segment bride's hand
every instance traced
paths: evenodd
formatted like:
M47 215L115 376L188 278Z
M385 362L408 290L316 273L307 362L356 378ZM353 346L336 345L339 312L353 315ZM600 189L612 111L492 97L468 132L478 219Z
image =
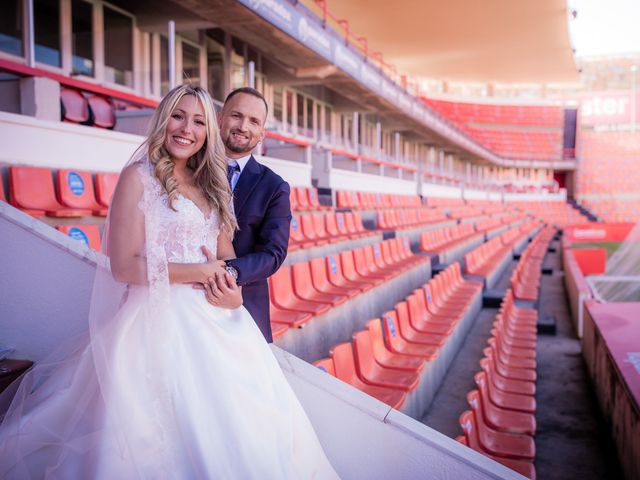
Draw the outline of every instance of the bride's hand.
M208 282L204 284L207 301L211 304L217 307L231 309L235 309L242 305L243 301L241 287L237 285L236 281L226 270L223 274L219 274L214 278L210 278Z
M210 278L214 278L218 275L223 275L226 273L225 268L225 262L217 259L215 255L209 250L209 248L203 245L201 249L203 253L207 259L206 263L201 264L201 270L202 278L201 283L206 284Z

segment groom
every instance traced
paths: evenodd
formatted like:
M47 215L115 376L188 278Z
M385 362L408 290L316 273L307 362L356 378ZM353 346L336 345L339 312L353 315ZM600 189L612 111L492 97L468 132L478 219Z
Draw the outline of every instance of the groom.
M269 298L267 278L278 270L285 258L287 253L291 215L288 183L270 169L256 161L252 153L257 144L263 140L265 135L265 124L268 112L266 100L260 92L252 88L244 87L233 91L227 96L222 110L217 117L228 163L228 176L233 192L235 213L239 228L234 237L233 244L237 258L226 262L226 271L243 287L242 292L245 307L252 316L268 342L272 342L269 309ZM225 285L212 285L207 297L210 303L224 307L225 297L229 290Z

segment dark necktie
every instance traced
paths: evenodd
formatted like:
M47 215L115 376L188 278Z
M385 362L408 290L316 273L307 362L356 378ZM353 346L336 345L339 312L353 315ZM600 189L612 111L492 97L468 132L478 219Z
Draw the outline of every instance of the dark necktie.
M227 178L230 186L233 188L232 181L233 177L235 173L240 171L239 165L237 164L233 164L235 165L228 165L227 168Z

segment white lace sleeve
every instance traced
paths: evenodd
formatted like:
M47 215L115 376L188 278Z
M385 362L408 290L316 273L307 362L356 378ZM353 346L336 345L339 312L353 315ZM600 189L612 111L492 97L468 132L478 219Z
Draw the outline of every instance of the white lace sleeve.
M161 198L163 193L162 188L151 171L151 165L147 163L142 163L139 168L144 189L143 197L137 206L143 211L145 218L145 250L147 266L147 276L149 284L150 305L151 309L161 308L169 302L170 298L168 263L164 246L165 242L164 235L160 227L160 217L159 210L162 205Z

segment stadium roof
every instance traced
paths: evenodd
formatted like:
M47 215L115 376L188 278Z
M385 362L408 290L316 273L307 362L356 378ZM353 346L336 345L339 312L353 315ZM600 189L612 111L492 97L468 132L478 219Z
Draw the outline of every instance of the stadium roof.
M577 83L579 79L569 38L567 5L565 0L543 0L525 1L503 0L327 0L328 9L335 18L348 20L352 34L367 38L369 52L378 51L383 54L385 62L394 64L400 73L406 73L415 78L432 78L444 80L502 83ZM319 9L313 0L303 0L306 5L317 13Z

